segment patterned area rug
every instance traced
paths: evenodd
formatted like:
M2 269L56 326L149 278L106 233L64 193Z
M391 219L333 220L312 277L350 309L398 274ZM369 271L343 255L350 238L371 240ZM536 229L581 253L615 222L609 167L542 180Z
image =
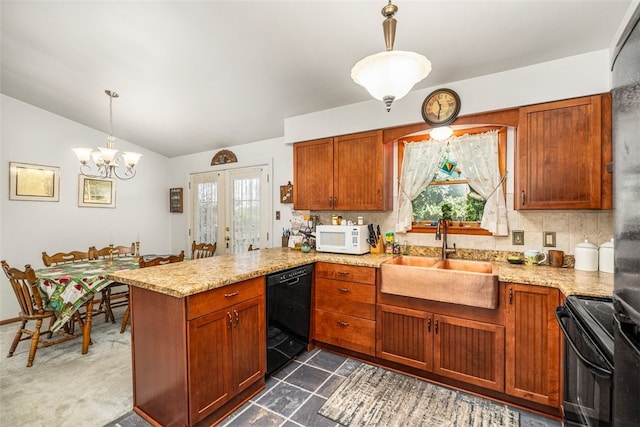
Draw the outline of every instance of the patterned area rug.
M363 364L347 378L320 409L319 414L348 427L365 426L414 426L465 427L469 426L496 427L516 427L520 425L518 413L503 405L434 385L418 379L393 372L377 367Z

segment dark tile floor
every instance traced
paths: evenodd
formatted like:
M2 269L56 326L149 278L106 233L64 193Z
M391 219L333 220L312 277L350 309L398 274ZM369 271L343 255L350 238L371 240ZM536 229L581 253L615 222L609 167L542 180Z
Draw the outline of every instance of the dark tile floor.
M266 383L266 389L237 410L220 424L224 427L242 427L246 426L275 427L337 427L341 425L317 414L318 410L337 388L362 362L357 361L329 352L316 349L302 355L269 378ZM560 422L519 410L521 420L520 427L561 427ZM132 412L107 425L106 427L147 427L151 425Z

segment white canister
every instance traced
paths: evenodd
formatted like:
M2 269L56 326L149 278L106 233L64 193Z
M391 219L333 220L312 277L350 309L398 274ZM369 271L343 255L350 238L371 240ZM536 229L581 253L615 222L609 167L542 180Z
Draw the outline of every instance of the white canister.
M613 237L610 242L606 242L600 245L599 250L599 269L601 272L614 273L614 248Z
M582 243L578 244L575 248L574 254L575 258L575 270L590 271L598 271L598 250L597 246L585 239Z

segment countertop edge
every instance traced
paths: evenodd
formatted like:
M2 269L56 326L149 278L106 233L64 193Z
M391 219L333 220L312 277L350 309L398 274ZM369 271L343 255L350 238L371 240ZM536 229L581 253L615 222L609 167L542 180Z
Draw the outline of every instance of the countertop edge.
M178 298L182 298L242 281L284 270L316 262L324 262L347 265L379 268L384 261L393 258L393 255L378 254L348 255L312 252L304 253L286 248L270 248L234 255L226 255L136 270L120 271L107 275L110 280L153 291ZM500 282L514 283L557 288L566 296L575 294L602 297L612 296L613 291L613 273L585 272L567 268L565 269L543 266L530 267L494 261L498 268L498 277Z

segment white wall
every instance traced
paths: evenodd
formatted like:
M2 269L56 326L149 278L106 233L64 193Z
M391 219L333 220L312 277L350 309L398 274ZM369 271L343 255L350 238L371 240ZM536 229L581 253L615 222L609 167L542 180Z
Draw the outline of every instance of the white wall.
M447 87L456 91L461 99L461 107L460 116L481 112L491 111L555 100L610 91L610 78L608 49L562 59L466 80L448 83L437 87ZM363 102L285 119L285 142L290 143L324 137L422 122L421 107L424 99L436 86L413 91L405 97L394 102L390 112L386 112L383 103L374 99Z
M292 146L284 144L283 138L275 138L226 148L236 155L238 162L233 164L210 166L211 160L219 150L214 150L175 158L171 160L172 187L183 187L185 196L184 213L180 214L176 213L172 214L172 251L177 251L185 249L185 253L190 253L192 239L188 235L191 211L190 196L188 188L190 174L214 171L228 168L247 167L261 165L269 165L272 169L270 173L270 185L273 193L273 197L270 222L271 221L270 241L265 247L280 246L282 228L289 228L289 220L291 216L292 204L281 204L279 198L279 187L292 180L293 172L293 155ZM275 211L281 211L281 220L275 220Z
M168 196L170 163L168 158L122 140L116 139L116 149L143 153L136 177L130 181L117 182L116 209L78 207L78 185L79 163L71 148L81 146L93 147L106 146L106 134L1 94L0 205L0 259L5 259L12 266L22 269L27 262L35 268L42 267L41 252L55 253L60 251L85 250L92 245L102 247L110 244L128 244L140 237L142 253L166 253L171 249L170 216L168 209ZM13 201L8 199L9 161L60 167L60 202ZM18 307L6 277L2 273L0 280L0 319L17 317Z

